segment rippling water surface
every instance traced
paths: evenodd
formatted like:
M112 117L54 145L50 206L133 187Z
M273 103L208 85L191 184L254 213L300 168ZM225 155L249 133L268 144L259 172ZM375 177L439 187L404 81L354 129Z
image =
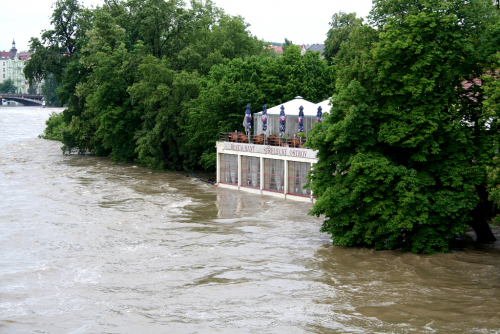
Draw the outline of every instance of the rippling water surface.
M31 107L0 107L0 333L413 333L500 333L500 242L486 246L475 246L470 235L464 237L461 246L449 253L430 256L415 255L396 251L378 251L330 246L328 235L318 233L321 220L306 215L311 205L213 187L183 173L159 173L131 164L114 164L107 159L92 156L62 155L60 143L37 138L51 110ZM495 227L495 233L500 239L500 231Z

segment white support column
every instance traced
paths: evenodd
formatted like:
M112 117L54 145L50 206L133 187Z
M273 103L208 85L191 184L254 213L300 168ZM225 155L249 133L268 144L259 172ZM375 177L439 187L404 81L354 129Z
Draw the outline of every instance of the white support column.
M314 203L313 193L314 192L310 191L310 202L313 203ZM310 171L313 169L314 163L310 163Z
M264 159L263 157L259 157L260 161L260 190L261 194L262 194L264 186L265 179L264 170Z
M216 169L216 184L219 184L220 182L220 153L218 151L218 146L216 143Z
M289 162L286 158L284 161L285 162L284 167L285 167L284 176L284 183L285 181L284 188L284 197L286 201L288 190L288 171L289 165L288 167Z
M241 185L242 179L241 180L242 174L242 157L239 153L238 155L238 173L238 190L239 190Z

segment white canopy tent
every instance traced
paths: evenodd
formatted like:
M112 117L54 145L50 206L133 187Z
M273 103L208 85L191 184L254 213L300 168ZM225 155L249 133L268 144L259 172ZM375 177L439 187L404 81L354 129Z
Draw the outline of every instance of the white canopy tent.
M268 129L267 132L268 135L279 134L279 117L282 105L285 109L284 110L286 117L286 127L285 136L292 137L298 132L298 115L300 106L303 106L304 117L303 121L304 127L304 133L308 134L308 132L316 122L316 118L318 107L322 106L322 113L329 112L331 108L329 99L316 104L306 100L299 96L298 96L292 100L268 109L267 110L268 117L267 122ZM253 114L253 125L254 135L256 136L262 133L262 111Z

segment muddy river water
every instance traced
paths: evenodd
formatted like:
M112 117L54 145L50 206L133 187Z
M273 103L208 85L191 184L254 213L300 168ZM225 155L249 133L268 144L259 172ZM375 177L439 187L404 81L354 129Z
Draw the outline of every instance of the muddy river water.
M156 172L131 164L113 164L110 160L93 156L63 155L58 142L39 139L51 109L28 107L0 107L0 333L500 333L500 242L485 246L474 245L473 234L466 234L450 253L430 256L407 253L331 246L328 235L319 233L321 219L306 215L312 205L214 187L185 174ZM494 228L495 235L500 239L500 229Z

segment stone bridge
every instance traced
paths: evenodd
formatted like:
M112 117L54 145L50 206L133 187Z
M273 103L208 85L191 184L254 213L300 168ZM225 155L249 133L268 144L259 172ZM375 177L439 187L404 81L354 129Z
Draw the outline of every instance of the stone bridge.
M33 94L20 94L4 93L0 93L0 101L4 99L14 101L22 104L26 106L42 106L42 103L43 95Z

